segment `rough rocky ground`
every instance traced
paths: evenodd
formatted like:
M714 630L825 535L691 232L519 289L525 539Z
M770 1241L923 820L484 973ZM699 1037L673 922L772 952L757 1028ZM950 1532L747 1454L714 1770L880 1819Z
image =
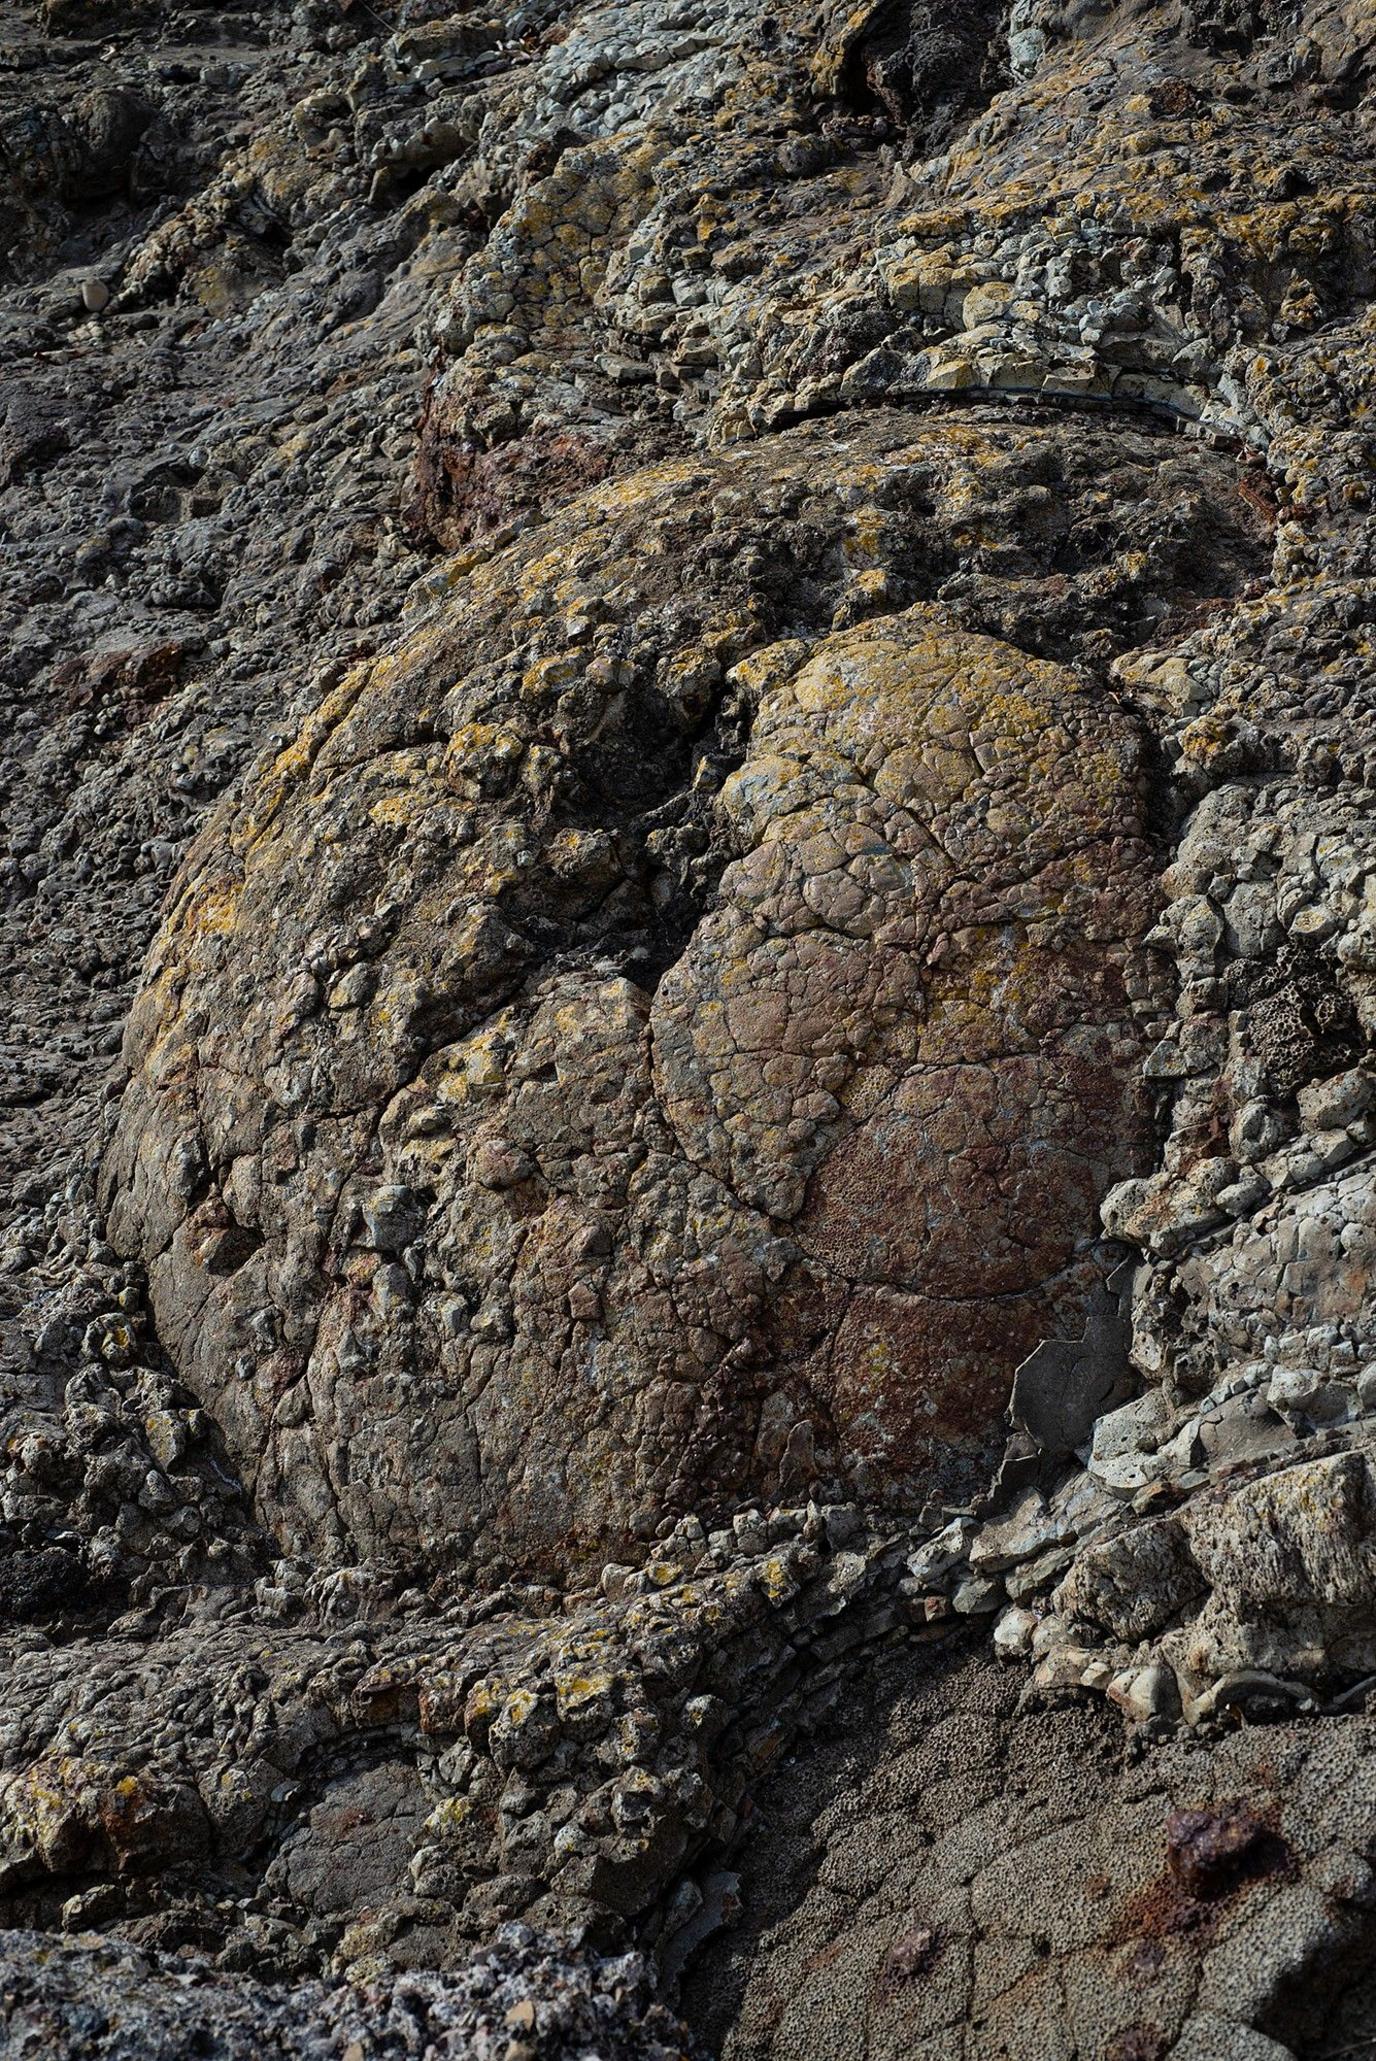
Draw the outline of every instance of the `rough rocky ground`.
M174 1977L131 1948L90 1937L69 1944L41 1934L7 1933L3 1961L7 2053L37 2057L73 2051L120 2061L173 2061L189 2053L257 2060L266 2053L308 2061L347 2054L364 2061L400 2053L490 2061L519 2052L593 2053L613 2061L681 2061L686 2052L682 2031L654 1997L648 1967L635 1954L603 1960L575 1952L551 1952L526 1928L508 1925L459 1975L416 1974L363 1990L307 1984L274 1989L186 1964Z
M835 1726L760 1788L758 1833L743 1849L739 1895L747 1919L688 1980L688 2014L731 2057L836 2055L1053 2057L1163 2055L1251 2057L1365 2055L1376 2037L1372 1971L1370 1720L1281 1723L1202 1738L1193 1730L1139 1756L1124 1756L1121 1727L1083 1706L1034 1713L1019 1707L1018 1680L976 1651L963 1659L943 1653L915 1668L907 1655L876 1670L837 1713Z
M0 1920L0 2051L578 2054L688 2051L654 1984L721 2053L1320 2058L1376 2051L1369 1690L1376 1666L1373 981L1371 17L1358 0L1123 5L342 0L251 10L47 0L0 22L0 488L4 829L0 1338Z

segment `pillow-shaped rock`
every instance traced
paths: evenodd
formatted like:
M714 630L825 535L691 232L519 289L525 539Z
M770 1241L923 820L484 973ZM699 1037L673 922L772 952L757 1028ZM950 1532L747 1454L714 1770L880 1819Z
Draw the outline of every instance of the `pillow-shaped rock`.
M904 1503L967 1485L995 1445L1013 1367L1043 1335L1077 1323L1100 1195L1142 1160L1133 1000L1154 894L1137 728L1100 690L924 605L836 629L830 574L848 459L839 446L791 475L809 530L770 517L774 552L740 543L740 488L710 466L675 465L589 494L546 535L435 576L431 612L393 653L356 667L198 843L168 911L125 1044L130 1074L102 1176L113 1240L147 1262L158 1331L185 1381L219 1422L265 1519L287 1550L330 1561L377 1555L420 1567L570 1565L650 1534L666 1514L744 1495L854 1492Z

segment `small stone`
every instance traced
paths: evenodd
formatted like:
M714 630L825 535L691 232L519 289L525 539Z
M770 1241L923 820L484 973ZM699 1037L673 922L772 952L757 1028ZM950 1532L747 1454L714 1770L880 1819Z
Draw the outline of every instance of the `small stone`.
M479 1186L498 1192L514 1187L529 1178L535 1171L534 1163L526 1152L498 1135L482 1139L474 1148L470 1162L473 1179Z
M922 1926L910 1930L896 1941L886 1956L881 1973L881 1984L887 1988L907 1984L926 1974L933 1965L940 1951L941 1935L934 1927Z
M1019 1659L1029 1652L1038 1621L1034 1612L1015 1606L1005 1610L1000 1616L993 1630L994 1651L1001 1657L1012 1660Z
M376 1189L363 1203L362 1216L366 1241L372 1249L382 1253L398 1253L417 1236L425 1221L425 1203L414 1191L404 1185L389 1184Z
M1361 1069L1355 1068L1300 1089L1297 1099L1301 1120L1308 1132L1320 1132L1332 1129L1346 1129L1371 1112L1376 1099L1376 1077Z
M1244 1880L1275 1867L1285 1857L1281 1840L1251 1812L1241 1807L1223 1810L1183 1809L1172 1812L1166 1823L1167 1862L1172 1874L1189 1895L1203 1899L1225 1895Z
M1121 1457L1102 1461L1090 1460L1091 1470L1097 1482L1116 1496L1134 1499L1139 1492L1159 1486L1168 1469L1168 1462L1153 1454L1127 1454Z
M997 1608L1004 1593L1002 1585L995 1581L972 1576L959 1583L951 1598L952 1607L959 1615L970 1615L985 1614Z
M832 1550L838 1549L852 1542L863 1529L863 1518L854 1505L843 1504L826 1508L821 1512L827 1541Z
M1242 1669L1224 1675L1195 1701L1190 1712L1191 1722L1196 1725L1224 1712L1254 1723L1282 1720L1302 1711L1311 1711L1316 1707L1314 1698L1303 1684L1287 1680L1261 1669Z
M99 278L92 276L83 281L80 290L82 305L87 312L95 314L104 310L109 303L111 296L108 286Z
M1323 1374L1315 1368L1276 1368L1266 1390L1267 1401L1273 1409L1289 1414L1310 1415L1320 1396L1323 1386Z
M1161 1441L1171 1430L1175 1415L1161 1388L1151 1388L1138 1398L1102 1416L1095 1426L1092 1444L1092 1457L1097 1469L1100 1464L1132 1455L1154 1453Z
M1023 1496L1010 1514L987 1525L974 1540L970 1549L971 1569L987 1572L996 1572L1032 1557L1052 1545L1061 1543L1066 1535L1063 1523L1048 1507L1040 1492L1033 1490Z
M1238 1217L1246 1215L1260 1204L1270 1191L1267 1179L1258 1170L1247 1168L1238 1181L1221 1190L1216 1198L1219 1207L1229 1216Z
M1055 1692L1079 1689L1084 1683L1087 1671L1102 1663L1097 1655L1086 1648L1076 1645L1059 1646L1044 1655L1038 1664L1033 1676L1034 1686L1040 1690Z
M1180 1715L1181 1702L1177 1680L1173 1670L1163 1662L1155 1661L1142 1668L1126 1670L1114 1677L1107 1687L1108 1699L1118 1705L1135 1723L1145 1723L1155 1718L1174 1718Z
M974 1529L973 1520L962 1518L953 1521L909 1556L906 1565L912 1580L921 1587L932 1587L943 1581L962 1561Z

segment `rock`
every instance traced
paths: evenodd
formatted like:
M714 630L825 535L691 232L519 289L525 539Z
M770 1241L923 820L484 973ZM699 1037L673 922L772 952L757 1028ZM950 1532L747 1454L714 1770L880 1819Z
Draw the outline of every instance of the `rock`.
M469 580L462 630L431 621L399 656L352 676L285 789L278 766L207 838L158 949L178 971L144 1003L103 1189L119 1245L147 1261L160 1333L203 1401L221 1411L289 1550L355 1558L388 1540L433 1561L456 1530L521 1561L563 1550L570 1530L616 1547L635 1502L700 1493L685 1465L741 1492L833 1475L857 1487L879 1468L913 1501L962 1481L991 1442L1018 1350L1084 1276L1072 1249L1136 1121L1114 1053L1133 1041L1122 984L1142 903L1132 735L1082 708L1070 677L943 626L926 608L742 657L735 689L754 705L749 751L719 793L737 852L707 915L681 910L682 942L653 995L626 978L543 967L507 920L562 892L534 870L484 898L525 818L501 771L477 841L453 842L452 775L418 773L400 846L391 755L367 744L446 694L444 766L523 762L532 703L471 721L516 610L538 631L543 560L518 545ZM287 1001L306 935L339 936L326 870L299 908L285 899L278 869L295 842L338 841L354 819L370 827L348 862L394 868L395 937L369 960L378 982L363 1039ZM684 505L672 467L598 495L569 519L603 525L577 600L618 640L634 582L651 723L678 720L654 696L691 652L668 601L674 561L628 544ZM218 1157L228 1123L248 1164L273 1163L308 1110L315 1140L288 1183L263 1182L252 1254L211 1282L188 1225L145 1206L150 1170L183 1151ZM362 1205L366 1246L390 1252L421 1236L429 1257L413 1325L380 1329L358 1305L347 1225L352 1139L377 1120L382 1183ZM636 809L692 810L693 747L661 762L609 717L559 776L588 798L621 760L650 769ZM276 1371L335 1399L262 1444L260 1390L233 1377L247 1323L267 1306L282 1342ZM262 1092L206 1102L186 1027L206 1015L208 1062L242 983L262 999L233 1035ZM1034 908L1054 883L1059 908L1084 906L1083 925L1127 932L1086 985L1065 913L1024 946L997 910ZM698 1396L723 1395L709 1443L651 1370L692 1350ZM972 903L922 824L949 820L995 867ZM980 757L1054 781L1054 814L1010 788L986 828ZM564 1372L585 1324L623 1400L616 1413ZM982 1281L1004 1300L952 1357L943 1311ZM782 1341L824 1317L844 1281L855 1288L819 1358L792 1373ZM593 1298L568 1269L590 1215L612 1232ZM414 1447L383 1396L419 1380L437 1399ZM628 879L619 920L659 952L653 899ZM730 1362L754 1367L765 1428L731 1404ZM466 1087L478 1048L504 1052L502 1084L475 1099ZM795 459L812 497L827 492L825 443L805 437ZM430 1313L457 1292L479 1305L467 1331L445 1333ZM767 630L770 594L762 575L731 602ZM354 1425L347 1481L328 1455L337 1411ZM880 783L874 821L853 817L861 759ZM342 1195L334 1246L322 1239L313 1196ZM976 1139L1011 1161L1002 1182L985 1187ZM140 1066L170 1042L189 1054L185 1072ZM213 954L202 945L205 894L224 911ZM494 1483L538 1477L547 1489L493 1500ZM1039 1229L1029 1246L1023 1216L1035 1159ZM941 743L911 756L940 699ZM397 1220L400 1194L428 1197L422 1217ZM265 808L278 823L267 844L250 827ZM910 1231L915 1182L931 1221ZM1019 1021L1004 1024L1000 996L1017 992ZM165 1021L156 997L183 998ZM508 1277L520 1243L520 1296Z
M1040 1553L1049 1545L1057 1544L1071 1534L1066 1522L1054 1514L1038 1491L1032 1491L1023 1496L1006 1518L989 1523L980 1529L968 1551L972 1570L983 1573L998 1572Z
M996 1621L992 1637L995 1651L1003 1658L1016 1659L1031 1651L1032 1638L1038 1621L1031 1611L1015 1606L1003 1611Z
M1220 1505L1187 1509L1181 1520L1192 1557L1216 1595L1203 1639L1208 1651L1235 1655L1225 1666L1258 1666L1288 1673L1287 1645L1300 1665L1313 1665L1317 1653L1360 1671L1371 1643L1365 1624L1363 1601L1373 1547L1370 1460L1356 1451L1292 1466L1240 1488Z
M1200 1809L1173 1811L1165 1829L1168 1865L1175 1878L1191 1896L1203 1899L1229 1894L1246 1877L1276 1864L1272 1854L1278 1843L1273 1831L1244 1810L1218 1811Z
M1054 1593L1053 1606L1059 1613L1091 1622L1114 1637L1133 1643L1158 1632L1204 1593L1204 1583L1192 1559L1186 1534L1177 1518L1167 1517L1132 1526L1086 1546Z
M1245 1669L1224 1675L1192 1703L1188 1716L1193 1724L1200 1724L1222 1713L1241 1716L1252 1722L1276 1721L1299 1711L1311 1711L1317 1708L1316 1700L1298 1683L1284 1681L1262 1669Z
M1029 1434L1043 1451L1060 1458L1077 1450L1096 1429L1099 1421L1131 1387L1134 1379L1127 1359L1132 1330L1122 1308L1116 1282L1097 1287L1091 1299L1083 1340L1076 1344L1045 1340L1016 1371L1010 1407L1010 1419Z
M1078 1690L1085 1685L1087 1676L1100 1665L1092 1651L1078 1645L1057 1645L1047 1652L1038 1661L1032 1676L1032 1684L1037 1690L1052 1694Z
M1279 1454L1294 1443L1294 1433L1284 1418L1274 1382L1269 1383L1264 1397L1254 1393L1234 1397L1202 1414L1198 1422L1198 1437L1210 1469L1221 1469ZM1325 1385L1324 1416L1337 1419L1346 1413L1346 1405L1334 1386Z
M1339 1421L1348 1414L1352 1392L1343 1384L1329 1381L1319 1370L1307 1368L1278 1368L1271 1378L1266 1391L1266 1400L1275 1411L1285 1416L1296 1415L1312 1423Z
M1364 1070L1352 1069L1322 1082L1317 1082L1301 1090L1297 1098L1300 1117L1307 1130L1315 1132L1349 1128L1370 1114L1376 1102L1376 1081Z
M1091 1467L1119 1459L1154 1454L1176 1429L1177 1415L1160 1389L1149 1389L1144 1395L1100 1416L1094 1426L1091 1450Z
M1108 1684L1107 1695L1136 1723L1145 1724L1154 1719L1176 1719L1181 1713L1181 1700L1174 1672L1160 1661L1142 1669L1125 1671Z
M953 1592L951 1599L952 1608L960 1615L979 1615L996 1610L1004 1597L1001 1585L989 1579L972 1576L959 1582Z
M921 1587L931 1587L942 1581L964 1560L968 1544L976 1529L974 1519L956 1518L907 1558L907 1571L912 1580Z
M539 2051L560 2055L584 2051L589 2040L615 2061L660 2061L698 2051L689 2033L653 2000L648 1969L632 1955L606 1960L520 1926L506 1926L483 1955L449 1976L417 1973L370 1984L366 1993L346 1984L264 1987L174 1955L165 1959L86 1935L59 1947L22 1932L0 1934L5 1989L0 2024L6 2043L64 2057L84 2053L107 2061L167 2061L191 2048L214 2061L270 2049L291 2061L370 2060L406 2038L423 2012L429 2049L438 2061L482 2051L510 2053L509 2035L540 2031Z
M339 2L270 13L48 0L0 22L0 615L6 652L0 1076L0 1918L25 1927L2 1988L43 2050L378 2052L414 2038L504 2054L686 2050L622 1948L656 1951L724 2052L1134 2054L1271 2040L1318 2052L1369 2028L1371 1452L1376 833L1373 827L1369 23L1330 4L1097 8L796 0Z

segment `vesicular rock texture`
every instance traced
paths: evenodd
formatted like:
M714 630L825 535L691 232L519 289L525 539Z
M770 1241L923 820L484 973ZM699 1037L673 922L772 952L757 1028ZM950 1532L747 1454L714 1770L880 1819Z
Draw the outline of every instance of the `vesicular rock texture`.
M1376 2040L1368 1693L1376 1661L1376 1190L1376 756L1371 679L1376 27L1359 5L759 0L317 0L251 12L48 0L0 26L0 606L6 674L0 1494L0 1920L0 2052L421 2053L688 2053L655 1985L728 2055L1313 2059Z

